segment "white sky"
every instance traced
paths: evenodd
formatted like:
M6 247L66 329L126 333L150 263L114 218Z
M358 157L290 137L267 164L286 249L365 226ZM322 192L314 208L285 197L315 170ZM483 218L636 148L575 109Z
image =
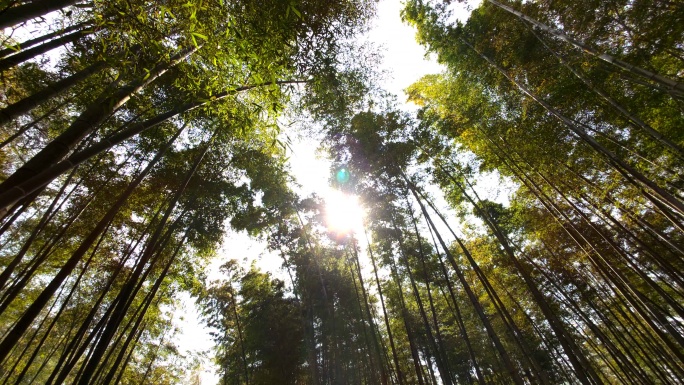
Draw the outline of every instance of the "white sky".
M433 59L425 58L425 49L416 43L414 30L400 20L400 12L403 6L399 0L379 0L377 18L372 24L372 28L366 36L366 40L378 46L384 54L384 59L379 69L388 73L384 89L396 95L399 102L403 103L406 98L403 90L426 74L439 73L443 68ZM330 194L328 183L330 172L330 162L317 154L318 143L314 140L298 138L293 135L289 156L292 173L301 187L297 192L304 196L314 193L324 197ZM289 284L289 280L280 268L282 261L279 256L268 253L264 244L251 239L245 234L232 233L226 237L218 260L211 265L216 268L227 259L233 258L244 261L244 266L248 266L254 259L261 269L269 271ZM178 340L182 351L209 351L213 344L205 328L193 315L198 313L189 297L185 304L185 320L178 324L184 332ZM201 378L203 385L218 384L219 377L213 374L214 369L207 360ZM360 244L366 243L364 235L359 233ZM218 278L211 271L208 275ZM408 110L414 107L405 105Z
M367 41L373 43L382 50L384 59L379 68L389 74L387 81L382 87L398 96L398 101L403 102L406 98L403 90L426 74L441 72L441 66L433 60L425 60L425 49L415 42L415 31L401 21L400 14L402 3L397 0L381 0L378 4L378 15L366 37ZM315 192L324 196L329 187L327 186L330 170L330 162L317 156L317 144L309 140L296 140L292 145L292 152L289 156L293 174L302 187L299 192L305 195Z
M416 43L414 30L400 20L400 12L403 6L400 0L380 0L377 5L377 15L368 34L362 39L379 47L384 57L379 69L387 73L386 81L381 87L397 96L398 102L403 103L407 100L403 90L426 74L439 73L443 68L433 59L425 58L425 49ZM301 187L297 192L304 197L314 192L323 197L330 195L331 189L328 185L330 162L319 157L317 153L318 143L314 140L293 137L292 150L289 154L292 173ZM263 270L268 271L289 284L289 279L280 267L282 261L279 256L269 253L264 243L252 239L244 233L232 233L226 235L218 257L211 265L208 272L210 279L218 279L218 267L228 259L238 259L247 269L253 260ZM174 321L181 331L176 340L182 354L195 355L199 352L204 352L203 357L210 357L213 343L207 329L197 317L199 313L192 298L187 294L181 294L182 302L179 312ZM209 358L205 358L200 379L202 385L218 384L219 377L214 374L215 369L211 363ZM356 234L364 254L366 240L364 234ZM465 11L455 16L461 18L466 15ZM411 110L416 108L405 104L404 108ZM468 2L478 2L481 0L468 0ZM26 28L24 32L28 32L32 28ZM362 263L367 257L362 256ZM370 272L366 269L364 275Z

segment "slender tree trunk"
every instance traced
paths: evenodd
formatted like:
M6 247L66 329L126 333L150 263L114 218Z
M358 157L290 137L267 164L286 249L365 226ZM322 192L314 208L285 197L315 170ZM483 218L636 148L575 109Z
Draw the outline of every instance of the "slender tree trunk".
M36 17L44 15L50 12L58 10L78 3L81 0L33 0L33 1L5 10L0 16L0 29L8 28L27 21Z
M425 280L426 290L434 327L437 338L437 349L435 352L435 359L437 360L441 356L446 372L449 377L450 383L453 377L444 346L443 338L440 329L437 317L437 313L435 308L430 285L430 279L427 266L425 262L426 257L416 219L410 205L409 198L406 194L405 198L414 229L414 233L416 237L418 244L419 257L421 264L422 270L424 274L423 279ZM443 380L444 383L449 383Z
M456 318L460 333L465 343L471 363L476 373L477 381L481 384L485 384L486 382L479 365L466 328L460 310L457 299L455 295L453 286L451 282L449 273L439 251L439 248L436 241L432 227L428 224L428 230L430 233L437 258L451 299L453 303L454 314ZM448 300L441 287L440 288L448 305ZM470 377L470 373L467 373L469 383L471 383Z
M528 363L534 369L534 373L526 372L527 376L536 375L542 383L547 384L548 379L541 366L525 343L525 339L522 332L517 326L510 313L485 274L477 263L464 243L456 234L451 227L446 219L435 206L422 192L418 192L438 216L455 239L478 278L492 302L497 312L501 317L504 323L513 336L517 344L521 349ZM415 192L415 185L411 184L410 188ZM411 183L408 179L404 176L406 182Z
M136 308L135 311L131 311L135 299L150 275L155 268L155 261L152 261L142 275L137 281L134 289L126 302L125 308L127 309L126 314L131 314L124 327L120 327L124 319L120 319L119 323L120 332L114 341L109 343L109 349L105 357L101 359L97 370L92 378L92 382L101 383L102 381L100 378L108 366L114 369L113 378L117 367L123 359L128 346L133 340L147 310L154 300L154 297L158 289L154 290L158 281L159 285L166 276L160 277L161 280L156 280L151 289L144 297L141 301L141 305ZM163 258L162 254L168 245L176 228L177 218L163 237L163 239L155 246L155 253L152 259L159 259ZM116 360L120 362L111 365L107 364L116 351L116 348L120 343L126 337L124 342L125 346L119 349ZM175 250L168 262L169 267L176 255ZM178 247L182 247L182 241L184 241L185 235L182 240ZM117 301L110 307L114 307L118 301ZM176 252L180 249L176 247ZM74 382L78 381L77 377ZM184 212L180 217L186 213Z
M12 300L21 294L22 289L26 286L33 275L52 254L55 248L65 235L72 225L92 203L92 198L70 216L65 223L61 225L59 231L46 242L36 253L34 257L23 270L16 275L14 282L8 286L7 291L3 293L0 305L0 313L1 315L10 304ZM33 241L30 237L17 255L7 268L7 274L3 270L3 275L9 277L16 266L12 267L15 263L18 264L21 260ZM121 162L115 172L111 173L107 180L103 183L92 193L91 197L96 197L118 173L121 168L127 165L128 157L125 161ZM61 202L59 207L47 218L46 222L52 219L52 218L80 184L81 180Z
M60 30L42 35L36 38L28 40L0 50L0 58L4 58L10 55L15 54L21 51L34 46L69 33L79 30L81 30L85 27L89 27L94 22L88 21L69 26ZM2 17L2 13L0 13L0 18Z
M60 161L89 134L93 132L102 122L137 93L197 50L197 46L190 49L185 49L173 56L169 62L159 64L144 77L124 87L118 89L111 94L106 90L90 105L76 119L67 129L53 140L9 177L0 185L0 192L4 192L18 185Z
M11 228L14 223L28 208L28 204L21 204L22 202L6 207L3 213L0 213L0 222L5 220L0 229L0 235L4 235ZM3 248L5 247L11 238L12 237L6 237L8 238L0 247Z
M155 362L159 356L159 351L163 345L167 336L167 334L173 327L172 318L162 337L158 343L157 347L154 353L150 359L142 376L140 380L140 384L145 384L149 382L147 380ZM114 383L119 385L120 381L120 375ZM171 313L175 315L175 310ZM120 372L123 373L123 370Z
M307 341L308 345L307 350L307 359L309 368L310 382L314 385L318 385L320 382L319 366L317 356L316 338L313 308L313 304L310 300L307 309L307 327L305 331L307 335Z
M74 326L72 324L68 331L48 353L44 357L43 361L41 365L37 370L33 377L28 384L32 385L40 375L44 368L51 362L52 358L63 343L65 343Z
M618 315L605 300L598 295L591 299L585 291L580 291L582 298L595 313L599 315L612 334L612 338L622 345L625 353L631 357L639 354L641 360L645 361L650 365L649 369L662 379L663 383L677 383L677 378L684 376L684 370L675 357L656 346L651 341L653 337L646 335L646 331L641 323L636 323L620 310ZM599 298L599 303L606 309L605 314L601 313L595 303L594 298ZM639 368L645 366L633 357L633 361ZM674 382L667 380L668 375ZM658 360L658 364L653 360Z
M609 226L609 231L626 236L624 242L629 242L634 249L638 250L659 268L661 274L665 274L671 279L677 283L680 287L684 286L684 275L682 275L681 269L671 264L677 260L670 261L671 258L661 255L662 251L656 251L653 246L625 224L623 221L619 220L604 207L601 202L597 202L595 198L581 191L574 191L573 193L579 196L578 201ZM655 233L646 228L639 219L633 216L630 212L623 209L619 203L610 198L608 194L604 194L603 198L613 206L621 211L638 224L649 236L653 236ZM679 258L684 255L679 248L670 242L663 242L657 235L653 239L668 250L673 258ZM559 182L559 187L571 192L574 188L567 183ZM679 290L670 285L663 279L663 283L667 284L678 294L682 296ZM587 180L582 178L581 180L588 183L590 187L594 188L595 186ZM634 259L640 261L645 258ZM574 171L568 167L571 171L577 175Z
M0 110L0 126L4 125L19 116L28 112L48 100L64 92L73 86L97 72L106 67L106 62L99 61L67 77L47 86L42 90L37 92L32 95L27 97Z
M129 197L145 177L162 157L181 132L182 128L175 135L155 157L148 165L146 169L133 181L129 185L110 208L105 215L86 238L36 299L27 309L24 314L14 326L0 344L0 363L2 363L10 350L28 328L36 317L63 282L74 269L83 256L109 224L123 206Z
M24 367L18 378L16 379L16 383L21 383L21 381L26 374L32 363L42 349L43 344L50 335L52 330L63 312L67 307L71 298L76 291L80 282L91 263L93 258L103 239L102 237L100 239L84 265L67 296L63 301L58 312L54 316L48 328L44 331L44 335L38 345L34 350L28 361L24 363ZM46 319L50 315L51 311L48 311L48 315L46 315ZM39 326L36 331L43 329ZM58 303L55 299L54 304Z
M504 157L505 153L501 152L498 156L504 163L534 195L538 198L540 203L550 212L575 243L584 251L583 244L588 245L594 252L586 252L591 263L605 278L607 282L611 282L649 326L670 349L677 357L684 360L683 354L671 339L673 338L679 342L682 338L666 320L653 309L643 302L642 297L636 293L629 283L625 280L624 276L614 269L606 262L601 253L594 249L592 245L573 224L563 211L556 207L553 203L516 164L517 171ZM564 226L561 219L553 213L556 212L570 226ZM667 334L661 328L668 330ZM489 139L492 144L497 145Z
M657 229L652 225L641 218L641 213L635 213L625 208L622 203L608 194L586 177L578 172L568 165L563 163L562 166L567 169L581 180L594 191L601 193L602 198L610 205L618 209L622 215L624 215L637 224L641 229L650 234L665 247L678 254L678 258L684 256L684 250L674 243L675 242L665 234ZM651 210L652 210L652 207L644 207Z
M636 264L632 258L625 250L593 223L581 209L577 207L575 203L545 177L545 176L538 172L536 172L542 179L556 191L584 221L588 226L606 242L610 245L610 246L642 280L644 282L656 292L677 312L679 318L684 317L684 308L674 299L667 293L643 271L643 267ZM630 279L630 282L635 281Z
M80 30L82 31L73 32L67 35L51 40L40 45L29 49L23 50L13 55L0 59L0 72L6 71L24 62L46 53L54 49L76 41L93 33L93 30Z
M75 167L62 185L62 186L52 201L51 205L45 210L43 216L38 224L34 229L17 254L0 275L0 290L4 287L10 277L23 258L38 235L55 216L68 201L72 194L77 191L83 182L83 178L76 183L66 195L62 198L63 193L69 185L78 167ZM50 251L57 243L67 231L73 222L78 219L83 212L89 207L92 201L101 191L107 187L109 183L119 172L123 167L127 166L131 155L129 154L118 166L115 171L111 173L105 182L101 184L91 195L91 199L77 211L68 218L66 223L61 226L59 232L50 238L37 252L33 260L29 262L27 270L20 272L17 276L27 280L40 265L49 255ZM87 175L97 166L99 162L97 162L84 172ZM4 293L2 299L6 298L8 294ZM0 314L2 313L4 308L0 308ZM17 287L14 283L10 288ZM58 206L55 205L62 199Z
M117 357L111 366L109 371L105 378L100 383L107 385L111 383L122 361L129 346L134 340L133 336L143 332L145 328L140 328L140 326L148 309L156 295L162 283L166 277L170 268L175 260L178 254L184 246L184 242L187 236L187 230L185 234L182 238L177 247L176 247L162 271L155 281L148 295L148 300L144 301L143 309L139 313L134 325L129 333L129 336L121 348ZM131 350L135 350L135 344L132 345Z
M594 370L593 366L586 360L584 355L568 334L562 321L557 317L555 312L549 305L545 297L539 290L527 268L519 261L511 247L507 237L501 230L497 223L492 219L468 193L464 187L444 168L440 164L440 167L446 174L483 219L504 249L505 253L518 271L537 304L546 318L574 368L575 374L582 384L589 385L593 382L600 383L602 382Z
M40 332L43 331L43 327L50 317L54 309L57 305L59 301L53 301L45 316L35 329L29 340L25 344L25 346L21 353L17 356L14 364L5 374L6 376L2 385L6 385L19 365ZM48 336L52 326L58 317L66 306L66 302L63 302L58 311L58 315L54 317L52 322L35 348L29 359L24 361L24 365L20 374L14 379L15 383L19 384L25 375ZM57 299L61 296L63 291L67 288L64 285L57 294ZM76 286L73 286L71 290L70 295L75 290Z
M618 270L613 266L614 264L607 260L603 254L598 250L595 247L590 241L586 239L584 235L578 232L580 238L584 240L601 260L604 265L614 272L618 279L626 284L626 286L655 318L660 320L659 322L666 328L670 328L669 323L659 314L658 310L662 311L662 309L657 309L653 308L653 302L644 296L641 292L634 288L632 280L628 279ZM570 205L588 224L592 229L596 232L620 254L619 247L600 233L582 211L575 207L573 203L566 198L564 194L557 189L556 186L541 175L540 175L555 191L565 198ZM662 295L664 294L666 300L671 297L665 293L648 277L644 278L640 267L633 267L639 275L646 280L651 281L653 288ZM532 183L536 183L516 164L516 168ZM555 209L569 222L569 218L559 209ZM673 305L676 310L680 306L673 300L668 301ZM623 257L630 263L628 255ZM678 338L677 332L672 336ZM538 191L542 191L538 186ZM611 276L607 272L607 276ZM620 282L615 283L620 285ZM650 306L646 302L651 304Z
M610 337L599 328L590 318L577 304L572 304L575 311L584 321L603 346L607 348L608 352L614 359L621 372L632 378L639 379L641 383L647 383L652 380L644 372L642 368L642 364L636 361L630 350L624 342L620 334L615 332L615 328L603 313L593 305L592 301L587 301L587 303L594 311L598 317L613 335ZM620 344L624 352L618 347Z
M230 287L230 294L231 302L233 309L233 314L236 323L242 358L243 367L245 378L245 384L249 385L249 375L247 359L244 343L243 335L239 317L237 310L237 304L235 300L235 293L233 289L232 284L229 283Z
M544 101L519 82L490 58L476 50L469 42L461 39L462 42L470 48L478 55L513 83L525 94L539 104L550 113L562 122L574 133L587 144L604 157L612 167L630 183L641 190L650 190L657 198L656 200L649 198L657 206L660 202L656 201L659 199L673 210L680 215L684 215L684 204L665 190L649 179L604 147L588 134L574 122ZM647 191L644 191L644 195L648 197Z
M359 313L361 317L360 323L361 325L369 361L368 373L370 373L370 383L378 384L378 380L376 376L376 370L379 371L381 376L380 383L386 385L386 377L378 349L374 350L377 345L376 337L373 330L372 317L369 310L367 313L373 341L370 339L366 325L364 310L364 306L368 308L368 304L366 300L365 288L361 288L363 295L363 301L366 301L364 305L362 305L362 300L359 291L354 272L356 265L350 255L347 261L347 263L359 306ZM353 247L356 248L356 240L354 240ZM362 284L362 278L359 278L360 284ZM378 360L377 367L375 361Z
M127 367L135 352L135 348L138 344L141 337L147 325L143 325L135 338L132 344L133 347L130 349L120 369L116 379L114 380L114 384L119 384L124 374Z
M120 306L126 309L125 313L121 318L115 319L111 316L102 318L102 332L99 333L96 345L91 351L87 360L85 360L73 382L79 382L85 368L95 354L95 348L101 343L101 339L106 329L104 328L114 327L116 331L120 329L120 332L114 341L108 343L109 349L104 357L99 359L97 369L91 379L92 382L101 382L100 377L108 365L109 360L115 352L116 348L126 335L126 331L130 329L132 325L139 325L137 322L138 318L154 300L152 291L150 292L142 299L142 304L133 311L131 310L137 295L143 287L149 276L155 268L155 263L157 259L162 258L162 254L170 242L180 220L184 216L187 211L183 211L173 223L169 225L167 230L160 240L152 245L152 256L147 261L151 261L141 275L135 275L140 269L136 269L124 282L123 286L125 287L130 284L134 286L127 298L123 298L119 295L109 306L106 313L111 315ZM148 241L147 246L134 266L138 267L143 260L147 252L150 248L151 243ZM127 314L131 314L128 320L122 328L121 326ZM136 330L132 330L128 335L128 342L134 335Z
M684 92L684 84L636 66L630 64L614 57L606 53L601 53L592 48L584 42L576 40L559 30L550 27L512 8L493 0L486 0L490 3L516 16L522 20L529 22L537 28L550 34L555 37L560 39L600 59L625 70L659 84L670 90L678 91L679 93Z
M55 212L59 211L62 205L57 206L57 210L53 210L62 197L67 187L75 174L76 168L75 168L66 179L62 186L53 199L49 207L45 211L39 222L26 240L17 254L10 263L6 265L4 270L0 274L0 290L5 289L5 286L15 269L19 264L37 236L41 232L52 217ZM64 203L67 198L61 201Z
M425 311L422 299L420 297L419 291L409 264L407 252L406 248L401 238L401 232L393 220L393 225L397 235L395 238L400 246L400 251L402 255L400 258L404 264L408 275L413 293L417 303L420 315L424 325L428 340L432 349L435 353L434 357L436 361L440 376L443 384L451 385L451 376L447 367L440 354L440 349L437 347L433 333ZM420 236L417 233L416 236ZM397 281L399 278L397 275Z
M70 98L67 98L56 106L52 108L44 114L31 122L26 124L22 126L13 134L3 141L0 145L0 150L12 142L17 138L23 135L31 129L38 125L42 121L53 114L55 112L63 108L66 104L70 103L74 99ZM0 230L0 234L2 233Z
M458 277L475 310L483 324L490 338L494 344L499 354L502 359L510 377L516 384L521 385L525 384L520 376L516 367L505 348L501 342L486 314L478 298L472 290L464 275L443 239L442 238L427 211L410 181L404 176L406 182L419 205L424 216L437 237L447 257Z
M429 379L431 380L430 384L435 385L439 384L438 383L436 376L432 367L432 358L429 353L429 349L424 349L423 354L426 358L426 364L428 371L429 375Z
M533 33L546 49L556 57L562 65L570 71L587 86L590 90L598 95L602 98L612 107L630 121L635 126L641 129L661 144L671 150L674 155L681 159L684 158L684 149L680 146L665 137L648 124L635 115L626 110L620 103L604 91L598 87L578 70L573 67L566 59L548 45L541 36L532 29Z
M404 384L404 376L401 370L397 354L393 335L390 327L389 318L387 314L386 308L378 273L377 268L371 247L369 242L368 247L368 253L372 264L379 296L385 324L387 330L393 359L397 375L397 379L400 385ZM369 239L367 235L366 234L366 238Z
M416 345L412 328L409 321L408 312L404 298L403 289L396 267L394 263L393 256L389 256L389 262L390 270L395 282L399 296L399 312L401 313L406 332L413 361L416 375L419 385L424 385L424 383L420 359Z
M114 134L110 137L89 147L82 151L75 153L65 160L51 166L41 165L37 171L25 170L28 172L22 176L22 181L5 191L0 193L0 214L6 212L9 207L26 196L44 186L58 176L85 161L142 132L181 114L206 104L210 100L202 100L189 103L145 121L134 124L129 127ZM264 84L250 85L241 87L215 95L215 100L243 91L272 83L262 83ZM302 81L282 81L275 84L285 84L302 83ZM56 144L57 148L62 145Z
M370 307L368 295L364 283L359 260L356 241L355 240L353 248L355 265L360 284L366 311L368 315L368 321L370 326L370 330L374 345L377 359L380 367L381 381L382 384L387 384L389 378L386 367L383 363L383 357L382 350L378 342L378 340L382 338L373 317L373 314ZM368 246L370 249L370 245L368 242Z
M20 295L23 289L45 261L49 258L57 245L67 232L71 226L90 204L88 201L80 210L73 215L69 219L62 227L58 233L41 249L33 260L31 265L27 266L25 270L19 273L2 297L0 305L0 314L4 313L10 305L14 299Z
M114 307L109 307L80 348L78 346L95 316L101 304L105 299L123 268L146 236L155 220L162 213L160 208L149 221L145 229L141 231L140 235L136 240L132 240L118 265L103 287L100 295L91 308L88 314L82 322L80 327L75 336L73 337L61 356L46 383L47 385L51 385L54 379L56 384L61 384L65 379L80 358L90 342L101 329ZM63 364L64 368L60 370Z
M190 170L185 177L168 206L166 211L153 235L151 236L147 246L137 265L136 269L131 277L127 281L117 297L117 304L108 323L103 332L93 352L92 356L84 367L83 373L78 382L81 385L88 385L104 354L108 346L110 341L124 316L138 279L142 273L144 267L151 258L157 247L163 230L181 197L195 173L199 167L205 155L211 146L213 137L196 159Z

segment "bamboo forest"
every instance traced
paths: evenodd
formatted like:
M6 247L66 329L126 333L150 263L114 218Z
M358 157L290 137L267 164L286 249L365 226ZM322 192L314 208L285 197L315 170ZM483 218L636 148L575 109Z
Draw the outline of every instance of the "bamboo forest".
M671 0L0 0L0 384L453 385L460 384L684 384L684 1ZM398 8L392 16L411 36L395 43L419 47L391 59L397 65L410 60L431 60L439 70L431 72L414 65L413 78L400 94L388 90L382 48L366 39L389 2ZM291 159L304 146L319 154L300 173L324 164L326 174L315 183L335 192L337 200L302 189ZM194 342L209 348L188 350L179 341L190 332Z

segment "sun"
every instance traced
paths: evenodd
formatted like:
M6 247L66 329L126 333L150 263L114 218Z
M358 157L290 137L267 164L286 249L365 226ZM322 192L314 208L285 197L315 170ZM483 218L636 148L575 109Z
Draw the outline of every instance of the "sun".
M364 211L357 196L346 194L340 191L331 189L325 196L325 219L327 228L331 231L339 235L344 235L352 233L358 233L363 231L363 221Z

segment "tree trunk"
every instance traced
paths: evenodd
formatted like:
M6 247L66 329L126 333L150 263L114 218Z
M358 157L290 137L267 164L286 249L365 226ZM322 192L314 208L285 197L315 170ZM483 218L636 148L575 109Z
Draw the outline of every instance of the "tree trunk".
M87 260L67 296L62 302L59 311L51 318L53 318L48 328L44 331L44 335L32 354L28 361L24 363L24 367L20 375L16 380L16 383L20 383L30 367L33 361L41 351L41 348L45 341L51 333L51 332L63 311L68 307L69 301L77 289L80 282L91 263L96 251L99 247L103 239L101 237L100 240ZM52 312L48 311L46 318L50 316ZM40 325L36 330L36 332L42 329ZM58 301L54 301L55 305Z
M51 385L54 379L56 384L61 384L66 378L74 366L80 358L94 336L102 327L105 321L109 316L113 307L107 309L98 323L93 329L84 343L79 347L80 341L95 317L100 305L105 299L116 279L126 264L149 231L154 221L162 213L160 208L153 216L145 228L140 232L140 236L135 240L131 240L128 247L114 272L108 279L102 290L100 295L91 308L88 314L82 322L79 329L66 348L45 384ZM60 369L63 364L64 369Z
M362 300L359 291L354 272L356 265L350 256L347 260L351 279L353 284L359 307L359 313L361 317L360 323L361 325L369 361L368 371L370 374L370 381L375 384L380 383L386 385L386 375L380 357L379 350L376 350L377 344L376 337L373 329L373 325L370 324L372 341L367 330L364 309L369 306L366 300L365 288L362 287L364 305L362 305ZM376 370L380 372L380 381L379 383L376 375ZM373 321L369 310L368 313L368 319L370 323ZM353 247L356 249L356 243L354 239ZM360 284L362 284L362 278L360 278ZM376 359L378 365L376 368Z
M5 192L0 193L0 214L6 212L8 208L24 197L46 185L55 178L79 164L148 129L167 121L172 118L208 103L211 100L202 100L188 103L140 123L133 124L129 127L114 134L110 137L89 147L82 151L72 154L69 158L50 167L44 164L37 165L38 171L27 170L27 174L21 177L23 181ZM272 83L265 83L241 87L215 95L214 101L236 93ZM301 81L282 81L275 84L284 84L301 83ZM54 158L51 154L49 158ZM4 182L0 187L4 186Z
M75 24L54 32L48 33L33 39L28 40L0 50L0 58L4 58L10 55L15 54L21 51L34 46L63 35L69 33L73 32L92 25L92 21ZM0 13L0 17L2 17L2 13Z
M606 242L607 242L617 255L621 257L627 264L643 281L663 298L678 314L679 319L684 316L684 308L661 287L650 277L644 272L644 268L636 264L631 256L626 251L590 220L590 218L569 198L559 189L548 180L545 176L538 172L536 172L539 176L559 194L574 210L594 232L600 236ZM627 281L634 282L631 279Z
M239 316L237 310L237 304L235 300L235 293L233 289L232 285L229 281L230 289L230 294L231 302L233 309L233 314L236 323L242 358L245 377L245 381L246 385L249 385L249 375L247 359L246 353L244 345L244 341Z
M99 61L67 77L47 86L42 90L35 93L27 97L0 110L0 127L11 121L15 118L28 112L41 104L65 91L91 75L105 68L107 62Z
M147 379L151 371L156 360L159 356L159 351L163 345L167 336L167 334L173 326L173 317L171 320L162 337L158 342L157 348L156 348L154 353L150 359L142 376L140 380L140 384L144 384L148 383ZM120 377L113 383L119 384ZM171 314L176 314L175 312Z
M74 176L76 170L75 168L66 179L62 186L53 199L49 207L45 211L40 220L24 243L19 251L9 264L6 265L4 270L0 274L0 291L4 290L7 282L16 268L19 264L35 239L52 217L52 213L58 212L62 205L57 206L57 210L55 210L57 203L63 197L64 192ZM66 200L66 197L62 202L63 204Z
M550 27L512 8L493 0L486 0L490 3L516 16L521 19L530 23L536 27L564 41L569 43L585 52L622 69L655 82L665 87L666 89L676 91L679 93L684 92L684 84L636 66L629 64L606 53L600 53L583 42L576 40L559 30Z
M414 296L418 305L419 312L424 325L428 340L432 348L435 353L434 357L436 361L440 376L443 384L452 385L450 372L447 368L446 362L442 359L439 348L437 347L433 333L424 308L423 302L420 296L418 288L414 279L408 259L407 251L401 239L400 231L393 220L393 225L397 235L395 238L400 246L401 257L400 257L406 269ZM415 236L420 236L417 232ZM399 278L397 275L397 281Z
M390 254L389 259L390 270L395 282L399 296L399 308L405 328L414 365L416 375L419 385L424 385L424 383L420 359L416 345L412 328L408 316L408 312L404 298L403 289L393 258Z
M6 377L2 385L6 385L17 368L22 361L24 365L20 374L14 379L15 383L19 384L25 375L36 356L41 349L51 330L55 322L58 317L66 307L66 302L63 301L58 312L57 316L54 317L51 323L31 355L27 360L23 360L31 345L40 332L42 331L45 324L50 317L54 309L57 305L59 301L55 300L48 310L45 316L35 329L29 340L25 344L25 346L21 353L17 356L14 365L5 373ZM57 299L61 296L66 287L64 285L57 294ZM73 285L69 294L69 298L77 286Z
M110 359L114 354L119 343L126 337L125 343L130 344L142 322L142 318L154 299L155 292L149 291L141 301L141 305L133 311L132 308L135 298L140 291L155 268L156 259L162 258L162 254L168 245L175 230L179 219L176 219L159 242L155 246L155 250L152 261L142 275L137 281L134 289L128 298L125 302L126 314L130 316L124 326L121 328L125 316L118 321L118 328L121 330L114 341L109 343L107 354L100 360L97 370L92 378L92 382L100 383L102 382L100 378L108 366L112 367L112 365L108 365ZM119 350L121 360L125 354L126 348ZM115 301L110 308L115 307L119 301ZM80 379L75 377L74 382ZM161 281L155 280L157 282L161 285ZM180 217L184 216L184 211ZM133 277L133 273L128 281ZM125 333L130 329L127 335Z
M680 159L684 159L684 150L678 145L665 137L638 117L628 111L616 100L601 89L594 85L592 81L585 76L578 70L573 67L557 52L547 45L543 38L532 29L533 33L544 46L550 52L557 58L562 65L570 71L587 86L590 90L598 95L602 98L612 107L630 121L635 126L641 129L664 146L670 149L672 153Z
M127 367L135 352L135 347L138 343L147 325L143 325L135 338L133 342L133 346L128 353L120 369L117 377L114 381L114 384L120 384L121 379Z
M516 164L517 172L503 156L507 154L503 153L497 154L503 162L538 199L541 204L550 212L574 242L584 251L583 242L591 248L593 252L586 252L591 263L605 278L607 282L613 284L624 297L661 340L679 358L684 360L684 355L670 338L674 338L679 343L682 338L667 321L652 308L643 302L642 298L631 286L622 275L606 262L601 253L594 249L592 244L577 230L572 222L536 185ZM564 219L569 226L562 226L562 220L554 212ZM669 333L664 332L661 327L666 329Z
M4 181L0 185L0 192L4 192L20 184L53 165L61 160L89 134L93 132L102 122L137 93L197 50L194 46L192 49L185 49L174 55L168 63L159 64L144 77L124 87L118 89L111 94L106 90L90 105L75 120L70 126Z
M495 222L466 191L464 186L462 186L447 170L440 166L440 167L448 176L483 219L504 249L505 253L518 271L537 304L546 318L574 368L575 374L583 385L591 385L593 381L600 384L601 381L591 364L587 361L584 355L568 334L562 321L556 315L547 302L547 300L539 290L528 270L518 259L515 255L506 236Z
M76 41L83 37L88 36L94 32L91 30L81 30L49 41L33 48L21 51L13 55L0 59L0 72L6 71L24 62L46 53L54 49Z
M476 50L468 41L460 40L466 45L519 88L519 90L538 103L550 113L562 122L574 133L597 152L603 156L615 170L619 173L630 183L639 189L647 189L652 191L656 197L680 215L684 215L684 204L668 192L646 177L599 143L575 123L529 90L529 89L516 80L506 71L498 65L490 58ZM661 204L656 199L648 198L656 205ZM648 197L646 190L644 195Z
M21 294L22 290L28 283L33 275L39 268L51 255L59 241L63 238L69 228L88 206L90 202L88 202L64 224L58 233L42 248L29 266L21 273L15 279L3 295L0 305L0 314L4 313L15 298Z
M144 267L153 255L159 243L162 232L182 195L187 187L191 179L199 167L205 155L211 146L212 138L197 158L176 192L170 202L154 233L151 236L134 272L124 285L117 297L117 304L113 311L112 315L103 332L93 352L92 356L84 367L83 373L78 382L81 385L88 385L104 354L127 309L138 279L142 273Z
M94 228L68 260L41 293L27 309L20 319L12 328L0 344L0 363L2 363L9 351L17 342L49 300L76 266L83 256L109 224L123 206L129 197L148 173L152 170L153 166L160 160L171 145L182 131L182 128L174 136L158 153L141 174L134 180L129 185Z
M385 385L389 382L389 377L386 366L383 363L383 357L386 358L386 354L383 354L384 350L382 350L378 341L382 339L382 338L375 322L369 303L368 295L364 283L357 251L356 244L354 242L354 261L363 297L365 308L368 315L368 321L370 326L370 330L380 370L381 378L381 383ZM370 249L370 244L367 245Z
M540 382L548 385L548 379L541 366L525 343L523 334L514 321L505 305L501 300L499 296L487 277L472 256L470 252L460 237L458 237L451 227L446 219L430 200L421 192L417 191L423 198L438 216L455 239L476 275L483 286L488 296L491 300L497 312L501 317L508 330L510 331L516 343L522 351L526 360L534 370L534 375L539 377ZM533 375L527 369L526 375ZM415 185L411 184L410 188L415 189ZM406 178L407 183L412 183Z
M418 229L417 221L412 210L410 210L409 214L411 218L414 229L414 233L418 241L419 253L419 257L424 274L423 278L425 281L427 294L436 336L437 336L437 349L435 355L437 360L441 356L446 372L449 377L449 381L452 382L453 378L444 346L444 343L437 318L437 313L435 308L430 286L430 279L427 266L425 262L426 256L424 251L420 233ZM405 196L406 201L409 208L410 205L408 196ZM445 383L449 383L443 380L441 380Z
M9 28L34 18L78 3L81 0L34 0L34 1L14 7L9 8L0 15L0 29Z
M458 304L450 278L450 276L439 250L439 248L432 228L428 223L428 230L430 233L432 239L432 243L446 284L449 295L453 303L453 311L456 318L460 333L465 343L471 363L476 373L478 383L485 385L486 382L478 363L464 322ZM443 292L443 288L439 287L448 305L448 300L446 296ZM470 373L467 374L470 383L472 382L470 379Z
M39 123L44 120L55 112L60 109L73 100L73 98L67 98L56 106L52 108L41 116L35 119L31 122L24 125L19 128L16 132L0 143L0 150L6 146L17 138L21 136L37 125ZM2 234L1 230L0 234Z
M401 370L392 332L390 327L389 318L386 310L384 298L378 274L374 256L369 243L368 246L368 253L372 264L379 296L385 324L387 331L394 363L397 375L398 384L403 385L404 383L404 376ZM368 239L368 236L365 237Z
M169 270L183 246L187 235L187 231L170 257L159 276L158 276L148 294L149 299L145 301L142 309L139 313L135 322L124 344L121 348L117 357L111 366L109 372L100 383L105 385L109 385L113 380L117 370L121 363L129 346L133 340L136 333L139 329L139 333L143 332L144 328L140 328L140 326L148 309L156 295ZM131 350L135 350L135 343L131 349Z
M491 340L494 344L498 353L502 359L510 377L517 385L523 385L524 382L520 376L516 367L504 347L485 313L479 298L475 295L461 270L446 244L442 238L427 211L410 181L404 175L404 178L411 192L418 203L425 218L437 237L449 261L457 275L468 297L485 328Z
M75 173L77 166L67 178L53 200L51 204L45 211L43 216L38 224L34 229L17 254L0 275L0 289L3 289L8 280L27 252L35 239L44 228L54 217L68 201L71 196L83 182L83 177L74 185L69 193L64 196L59 205L55 207ZM74 221L89 207L91 201L89 201L67 219L66 223L61 226L59 232L53 236L35 253L35 257L28 264L28 270L18 273L18 277L25 276L30 277L34 269L38 268L41 263L48 255L50 249L53 248L66 232ZM127 166L130 155L123 160L105 182L100 185L96 190L92 192L91 197L96 197L109 183L119 172L123 167ZM96 162L89 169L84 172L87 176L100 162ZM3 299L7 296L6 292L3 296ZM4 311L0 309L0 314Z

